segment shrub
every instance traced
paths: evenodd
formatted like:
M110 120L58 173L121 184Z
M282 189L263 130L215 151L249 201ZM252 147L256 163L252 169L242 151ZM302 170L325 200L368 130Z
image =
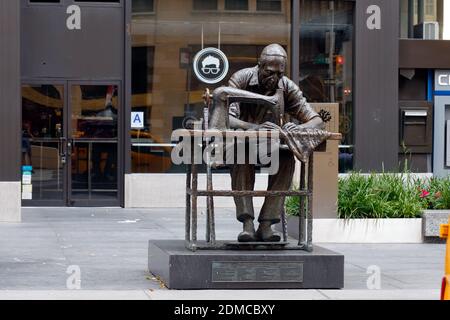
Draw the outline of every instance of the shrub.
M414 180L405 174L397 174L383 173L379 174L363 175L359 173L351 173L348 177L339 179L338 208L338 218L412 218L419 217L424 207L424 200L420 197L422 191L419 180Z
M345 178L340 178L338 184L338 217L347 219L352 218L410 218L421 217L421 212L425 209L450 209L450 177L444 179L435 177L423 180L415 179L406 172L404 173L386 173L365 175L358 173L351 173ZM299 206L299 197L288 197L286 200L286 211L288 215L298 216Z
M299 197L293 196L286 198L285 206L287 214L293 216L299 216L299 205L300 205L299 201Z
M426 180L420 185L421 191L421 198L423 202L424 207L428 209L450 209L450 178L439 178L433 177Z

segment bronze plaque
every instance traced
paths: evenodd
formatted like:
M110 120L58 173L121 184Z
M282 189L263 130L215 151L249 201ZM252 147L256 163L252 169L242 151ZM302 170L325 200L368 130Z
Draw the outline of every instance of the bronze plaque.
M303 262L212 262L212 282L297 282L295 283L303 282Z

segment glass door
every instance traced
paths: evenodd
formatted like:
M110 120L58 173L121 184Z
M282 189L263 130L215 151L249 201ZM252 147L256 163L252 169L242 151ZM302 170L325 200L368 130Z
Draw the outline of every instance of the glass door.
M120 124L119 120L120 110L120 87L118 83L99 83L95 82L77 83L69 82L68 88L69 92L69 127L67 147L70 155L70 162L68 190L69 206L120 206L119 194L120 188L119 142Z
M24 206L120 206L121 183L124 181L119 173L121 169L120 145L119 140L121 131L120 83L80 82L42 82L34 84L30 81L22 86L22 200Z
M64 83L52 83L48 82L44 84L34 84L30 83L22 85L22 136L21 143L22 165L22 195L23 205L55 206L65 205L66 201L65 189L66 181L65 171L67 162L66 149L66 138L65 103L66 95Z

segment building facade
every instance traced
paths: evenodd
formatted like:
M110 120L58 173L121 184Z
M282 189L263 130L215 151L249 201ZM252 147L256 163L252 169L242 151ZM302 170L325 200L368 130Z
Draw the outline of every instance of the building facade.
M413 171L446 173L445 127L446 103L446 88L435 90L434 76L442 72L450 68L450 10L449 4L442 0L204 0L111 0L107 1L43 0L1 0L0 5L0 103L1 122L0 199L2 206L19 210L21 206L92 206L159 207L183 205L183 167L173 165L170 156L173 145L170 134L190 121L202 118L202 93L207 87L211 89L223 84L238 69L254 66L263 47L271 43L280 43L289 53L289 77L299 84L309 102L339 104L339 130L343 135L339 157L339 172L354 170L370 171L399 170L406 164ZM227 55L230 63L230 73L221 84L207 85L197 80L192 70L192 57L203 47L218 47ZM216 184L227 184L225 172Z

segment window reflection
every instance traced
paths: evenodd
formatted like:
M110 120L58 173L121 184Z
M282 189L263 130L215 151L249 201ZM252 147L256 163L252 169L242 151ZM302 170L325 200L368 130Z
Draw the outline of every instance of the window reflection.
M354 32L353 21L354 4L350 1L335 1L301 0L300 5L300 86L309 102L324 102L339 103L339 131L344 135L340 151L341 173L352 169L353 147L353 44L353 36Z
M117 108L118 99L117 90L117 86L106 86L78 85L71 88L72 124L72 138L92 138L101 139L118 137Z
M118 150L118 108L119 104L118 85L72 85L71 89L71 106L72 132L70 137L72 142L71 151L71 165L72 199L86 201L95 200L116 199L118 194L118 164L117 160Z
M225 0L225 10L248 10L249 7L248 0Z
M400 38L409 38L433 40L450 40L450 2L447 0L401 0L400 15Z
M62 137L64 123L63 118L64 96L64 86L60 85L23 85L22 90L22 165L28 169L23 171L24 177L22 183L22 196L24 200L51 201L63 201L63 195L64 177L63 172L64 163L61 161L62 141L58 138ZM26 177L26 172L30 173L32 177Z
M218 0L193 0L193 9L196 10L217 10L218 6Z
M257 0L257 10L262 11L281 11L282 5L282 1L278 0Z
M188 123L202 117L203 100L202 95L206 87L213 89L227 82L232 73L239 69L254 66L263 47L270 43L280 43L290 52L290 0L278 1L234 1L167 0L156 2L154 15L134 15L132 23L132 111L144 113L144 128L131 128L132 150L132 172L140 173L180 172L183 168L173 166L170 157L172 146L171 135L173 130L184 127ZM218 47L220 38L220 49L228 56L230 64L230 72L222 83L214 85L205 85L196 80L191 69L191 60L197 51L201 50L201 45ZM217 10L213 15L210 10Z

